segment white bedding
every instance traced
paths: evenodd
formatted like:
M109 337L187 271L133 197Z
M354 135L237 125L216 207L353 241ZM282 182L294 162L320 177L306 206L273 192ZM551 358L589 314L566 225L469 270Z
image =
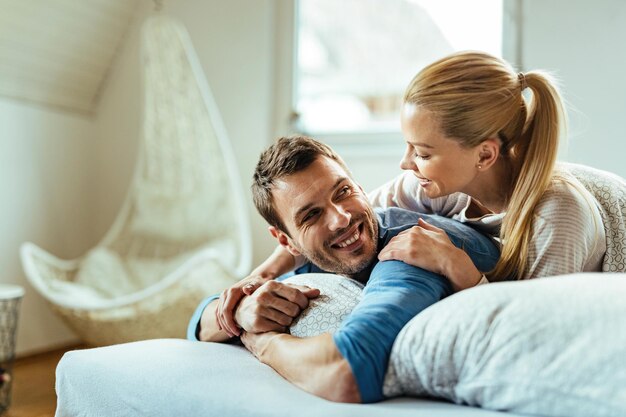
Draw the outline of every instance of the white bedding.
M394 345L385 382L385 395L435 396L459 403L522 414L576 417L626 416L626 275L582 274L529 281L485 285L456 294L430 307L416 317L403 329ZM494 416L500 413L447 403L404 398L371 405L352 405L332 403L303 392L283 379L270 368L261 364L241 346L170 340L147 341L67 353L57 368L58 416L236 416L414 416ZM316 305L321 315L352 307L346 298L359 288L349 286L341 297L321 298ZM332 331L333 326L326 323L311 308L299 320L300 330ZM343 307L332 306L340 298ZM323 290L332 293L332 284ZM308 283L300 278L298 283L316 286Z
M57 368L56 390L58 395L56 417L117 417L121 416L170 417L214 416L218 417L321 417L325 416L340 417L493 417L510 415L442 402L403 398L367 405L333 403L308 394L289 383L268 367L260 363L243 347L229 344L203 343L174 339L159 339L66 353Z
M426 309L405 326L394 343L384 389L386 395L432 395L458 403L474 405L496 410L508 410L523 414L571 417L626 417L626 276L622 274L602 274L596 273L538 279L532 281L491 284L458 293Z

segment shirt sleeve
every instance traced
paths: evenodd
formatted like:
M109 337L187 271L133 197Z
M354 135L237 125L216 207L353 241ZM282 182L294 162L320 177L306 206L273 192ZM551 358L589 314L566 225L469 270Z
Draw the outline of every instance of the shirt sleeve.
M393 260L377 263L364 290L362 300L342 324L341 328L332 336L337 348L350 365L360 392L362 402L367 403L383 400L382 388L389 357L394 340L404 325L418 313L451 293L452 289L448 281L440 275Z
M470 197L465 194L460 193L456 193L445 196L432 199L425 194L424 188L420 185L419 181L412 172L407 171L401 174L392 180L375 189L368 194L368 199L374 207L385 209L392 207L397 207L420 213L433 214L450 217L461 212L469 203Z
M200 323L202 315L206 307L213 301L219 298L219 295L215 295L207 298L202 301L198 306L192 316L188 325L187 332L187 339L193 341L200 341L199 337Z
M594 199L591 195L585 196L585 190L577 188L571 185L561 183L548 190L536 208L533 226L533 235L529 248L527 268L522 277L527 279L596 270L600 270L603 257L606 250L606 243L602 219Z

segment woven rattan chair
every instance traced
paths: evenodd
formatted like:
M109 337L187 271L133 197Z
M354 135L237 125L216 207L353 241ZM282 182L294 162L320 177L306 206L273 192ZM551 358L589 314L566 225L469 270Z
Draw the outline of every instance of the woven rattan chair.
M186 325L196 305L206 295L218 292L246 274L251 263L251 236L243 192L234 157L219 114L186 31L182 26L166 16L156 15L146 20L142 32L142 64L144 71L144 116L139 161L125 202L113 225L100 244L79 259L69 261L59 259L31 243L25 243L21 249L22 262L27 276L32 284L50 303L53 308L84 341L93 345L103 345L159 337L184 337Z

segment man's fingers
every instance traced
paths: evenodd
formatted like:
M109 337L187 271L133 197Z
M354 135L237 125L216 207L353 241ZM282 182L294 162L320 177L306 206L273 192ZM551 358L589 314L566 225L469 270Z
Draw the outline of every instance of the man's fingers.
M302 285L298 285L288 284L291 286L298 289L299 290L308 298L315 298L319 296L320 294L320 290L318 289Z
M302 297L307 301L303 308L301 305L294 303L283 298L277 296L273 294L269 294L261 300L259 300L264 308L271 308L291 317L295 317L299 315L300 311L308 305L308 299L301 294Z
M298 289L286 284L283 284L272 288L272 292L278 296L281 297L290 302L298 305L302 310L308 306L308 298Z
M276 310L272 308L263 308L261 311L261 315L269 322L265 325L273 326L271 330L266 328L262 331L274 330L276 324L282 327L290 326L294 318L294 317L285 314L280 311Z

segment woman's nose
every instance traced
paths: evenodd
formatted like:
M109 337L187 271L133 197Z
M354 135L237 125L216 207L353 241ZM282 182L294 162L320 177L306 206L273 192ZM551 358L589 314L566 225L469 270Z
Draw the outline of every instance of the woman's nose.
M400 169L405 170L418 171L417 164L416 166L415 161L412 155L412 152L410 148L407 148L403 157L401 161L400 162Z

